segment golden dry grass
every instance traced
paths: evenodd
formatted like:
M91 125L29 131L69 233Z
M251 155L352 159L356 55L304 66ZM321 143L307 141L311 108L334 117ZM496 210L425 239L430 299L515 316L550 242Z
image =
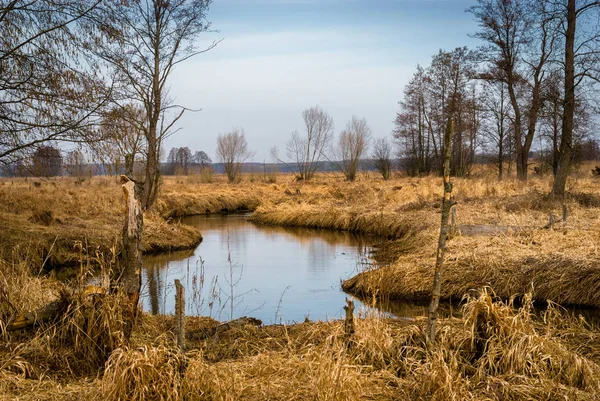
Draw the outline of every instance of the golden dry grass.
M51 181L35 181L22 179L0 180L0 220L3 224L3 228L0 232L0 257L6 260L28 260L40 267L43 262L47 268L65 265L79 265L81 259L93 259L97 250L107 253L120 239L125 207L122 191L115 179L106 177L95 177L82 183L70 178L64 177ZM143 246L145 252L156 252L190 248L196 246L201 238L200 234L193 228L173 222L169 224L156 212L146 213Z
M506 235L470 237L458 236L449 241L442 283L442 298L459 300L465 293L487 286L493 288L496 294L505 299L531 292L535 300L543 302L549 300L563 304L600 307L600 259L598 252L600 237L594 232L570 230L565 234L560 230L529 230ZM394 299L428 299L432 284L432 270L435 263L435 238L430 238L421 251L399 256L393 264L377 269L364 272L344 282L342 287L349 292L372 296L376 294Z
M552 300L560 303L600 306L598 243L600 224L600 180L587 174L570 181L568 230L541 230L551 212L560 215L562 203L546 198L552 180L533 176L526 185L511 179L498 183L493 176L483 174L474 179L454 179L459 223L527 227L521 231L493 236L455 236L450 240L442 289L444 298L465 298L461 317L440 320L436 345L425 343L423 319L410 323L367 313L367 318L357 319L353 345L347 349L342 322L307 323L291 326L243 327L204 340L199 334L218 323L209 319L189 319L188 352L183 356L174 345L171 317L142 316L129 344L122 344L119 297L72 299L68 316L27 333L4 333L3 326L15 309L32 310L58 297L62 287L54 278L37 274L48 254L57 259L49 262L79 261L81 255L109 252L119 234L124 210L119 185L110 178L95 178L79 184L67 179L33 185L31 180L0 180L0 218L7 228L0 235L2 256L0 260L0 331L6 344L0 350L0 399L86 399L319 400L595 400L600 390L600 330L565 314L553 303L541 320L531 314L531 300ZM253 218L260 223L356 231L394 239L390 265L361 274L345 283L346 289L373 296L428 299L439 220L441 183L438 177L379 179L360 176L358 182L346 183L336 174L322 175L312 182L294 183L291 176L279 175L276 183L244 180L241 184L203 183L195 177L167 177L156 208L146 215L145 247L148 252L191 244L195 231L173 222L172 217L226 211L256 211ZM511 303L498 300L518 296L523 306L517 310Z
M532 316L530 298L526 296L521 309L496 300L487 289L465 300L461 318L441 319L435 345L427 345L424 334L424 319L414 323L381 317L375 312L362 313L365 317L355 320L356 328L351 347L347 347L343 322L337 321L299 324L293 326L239 327L220 336L188 341L186 355L177 350L171 328L171 318L143 316L130 345L113 349L104 367L99 367L98 374L76 375L61 363L71 351L63 347L51 350L44 326L32 337L17 344L9 342L10 351L0 352L0 393L7 398L68 400L81 398L111 400L390 400L404 399L425 400L593 400L600 389L600 333L582 321L564 314L557 306L553 306L540 318ZM210 327L214 322L199 320L189 328ZM42 356L55 364L42 370L38 364ZM56 324L58 333L69 323L64 320Z

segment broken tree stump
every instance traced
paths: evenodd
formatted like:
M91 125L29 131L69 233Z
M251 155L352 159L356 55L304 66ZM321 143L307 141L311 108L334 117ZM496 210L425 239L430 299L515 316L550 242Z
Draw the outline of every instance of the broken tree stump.
M451 222L449 230L449 236L454 237L458 232L457 222L457 218L456 205L454 205L451 209Z
M129 340L137 314L141 285L142 249L143 213L140 201L143 191L142 185L131 179L125 175L121 175L121 182L125 197L127 208L127 213L124 224L122 235L122 247L120 273L118 281L126 293L130 303L129 307L125 309L125 338Z

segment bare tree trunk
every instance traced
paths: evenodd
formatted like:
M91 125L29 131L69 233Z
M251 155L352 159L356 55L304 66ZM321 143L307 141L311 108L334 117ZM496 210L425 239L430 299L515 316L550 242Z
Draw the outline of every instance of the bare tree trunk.
M510 77L511 77L507 83L507 87L511 104L513 108L514 114L513 129L514 141L516 153L517 178L521 180L526 180L527 176L527 159L525 159L525 166L523 166L523 157L521 123L521 111L518 102L514 87L514 79L511 73Z
M142 186L123 174L121 178L122 187L125 194L127 207L127 214L124 225L122 236L123 246L121 258L121 268L120 283L128 297L130 304L125 313L125 337L129 338L131 334L137 314L141 285L142 249L143 215L140 200L142 196L143 190Z
M134 154L126 154L125 157L125 174L129 177L133 177L134 161Z
M569 172L572 153L572 141L575 101L575 85L574 50L577 12L576 7L575 0L569 0L567 7L567 28L565 38L565 94L563 112L560 152L557 168L552 190L552 195L562 197L564 197L567 178Z
M437 314L441 290L441 285L443 270L444 259L446 248L446 243L448 236L448 222L451 208L457 203L451 200L452 186L450 179L451 141L454 128L454 121L449 119L444 137L444 171L443 176L444 194L442 202L442 211L440 231L436 256L436 261L433 282L432 297L428 313L428 341L432 343L435 339Z

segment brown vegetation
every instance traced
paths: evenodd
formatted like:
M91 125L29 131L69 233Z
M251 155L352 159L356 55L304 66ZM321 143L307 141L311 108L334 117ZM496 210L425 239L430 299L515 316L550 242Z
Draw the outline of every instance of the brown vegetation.
M599 331L579 318L573 318L553 303L541 317L532 314L533 300L600 307L598 272L599 182L592 177L574 179L568 203L569 223L545 230L549 212L561 216L562 204L547 198L551 180L535 177L525 186L511 179L500 182L486 177L455 180L459 232L449 240L441 298L464 299L460 317L439 319L436 346L426 345L425 320L407 321L385 318L372 311L360 311L350 349L341 321L297 324L292 326L241 326L215 335L218 322L207 318L187 318L185 354L176 346L173 317L141 315L128 344L122 338L123 297L118 294L85 294L39 272L45 259L77 261L82 284L89 268L87 258L99 266L112 264L112 249L120 233L124 210L119 184L108 178L96 178L78 183L63 179L34 186L30 180L0 181L0 217L4 223L0 262L0 333L5 343L0 349L0 394L8 399L197 399L216 400L293 399L362 400L494 400L551 399L592 400L600 390L600 364ZM369 270L343 283L347 290L374 298L429 299L441 194L439 177L407 178L386 181L361 177L354 183L343 182L340 175L320 175L310 182L295 183L290 176L281 176L278 184L245 181L238 185L200 184L195 177L165 178L163 191L154 209L146 214L145 251L182 247L196 232L176 222L173 217L195 214L256 210L252 219L259 223L356 231L387 239L388 248L378 248L381 267ZM54 300L63 300L68 309L62 317L24 332L5 330L17 312L32 311ZM508 228L493 235L461 235L459 225L480 224ZM517 309L508 300L517 297L522 306Z
M494 296L486 290L466 300L460 318L440 320L437 347L427 346L425 335L425 321L407 322L384 318L367 310L356 322L352 348L348 348L343 323L339 321L297 324L293 326L238 327L219 336L197 341L193 334L217 324L207 319L190 319L188 326L188 350L184 355L176 345L172 317L144 316L129 345L120 347L111 352L104 368L83 357L83 367L70 365L72 350L66 346L54 348L57 341L47 335L49 330L61 334L70 323L63 321L40 327L37 332L8 342L0 352L0 391L4 396L22 399L77 399L84 396L89 399L176 400L252 400L261 399L284 400L325 399L330 400L383 400L404 399L427 400L494 400L551 399L592 400L600 389L600 349L598 345L598 332L579 319L573 318L552 305L540 321L532 315L530 299L526 297L521 308L494 300ZM83 368L98 372L99 376L81 373Z

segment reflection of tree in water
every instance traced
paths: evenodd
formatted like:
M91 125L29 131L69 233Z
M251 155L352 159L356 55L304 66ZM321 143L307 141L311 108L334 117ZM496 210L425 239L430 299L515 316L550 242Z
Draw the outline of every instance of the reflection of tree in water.
M366 245L368 237L350 232L346 231L341 231L309 228L289 227L262 225L253 225L259 228L262 233L273 238L286 235L295 239L301 244L309 243L317 237L331 245L338 245L353 246L357 244L364 247ZM215 231L221 234L222 238L226 238L228 231L232 237L234 232L236 236L235 240L241 244L246 242L247 236L243 233L248 226L247 215L240 216L230 215L224 215L220 216L198 216L188 217L181 220L184 223L196 227L201 231Z
M155 266L146 268L151 309L151 313L155 315L159 313L159 296L162 291L161 290L160 274L158 269Z
M221 249L231 248L235 258L246 251L251 238L249 233L252 228L259 230L261 235L274 242L285 237L288 241L297 243L306 250L308 257L308 264L307 268L310 273L315 274L324 272L324 266L323 261L336 257L336 247L341 246L350 248L355 247L359 256L355 262L356 265L362 265L366 262L369 262L366 256L369 246L373 239L347 231L341 231L309 228L260 225L249 225L246 215L242 216L231 215L195 216L183 219L182 222L196 227L202 232L211 231L219 237L219 245Z
M193 251L188 250L182 251L156 255L150 255L144 256L144 269L146 272L146 283L149 293L151 312L153 314L158 314L160 311L160 300L164 298L165 285L161 273L167 266L169 262L186 260L193 255Z
M309 262L308 270L313 273L322 271L322 261L330 259L335 256L336 246L356 247L360 259L355 262L359 264L363 263L372 239L352 232L309 228L272 226L266 225L252 225L258 228L263 236L274 240L284 237L290 238L302 246L308 248ZM201 231L213 231L219 233L220 247L224 249L228 247L237 254L246 251L249 239L247 216L221 215L223 216L195 216L183 219L182 222L196 227Z

